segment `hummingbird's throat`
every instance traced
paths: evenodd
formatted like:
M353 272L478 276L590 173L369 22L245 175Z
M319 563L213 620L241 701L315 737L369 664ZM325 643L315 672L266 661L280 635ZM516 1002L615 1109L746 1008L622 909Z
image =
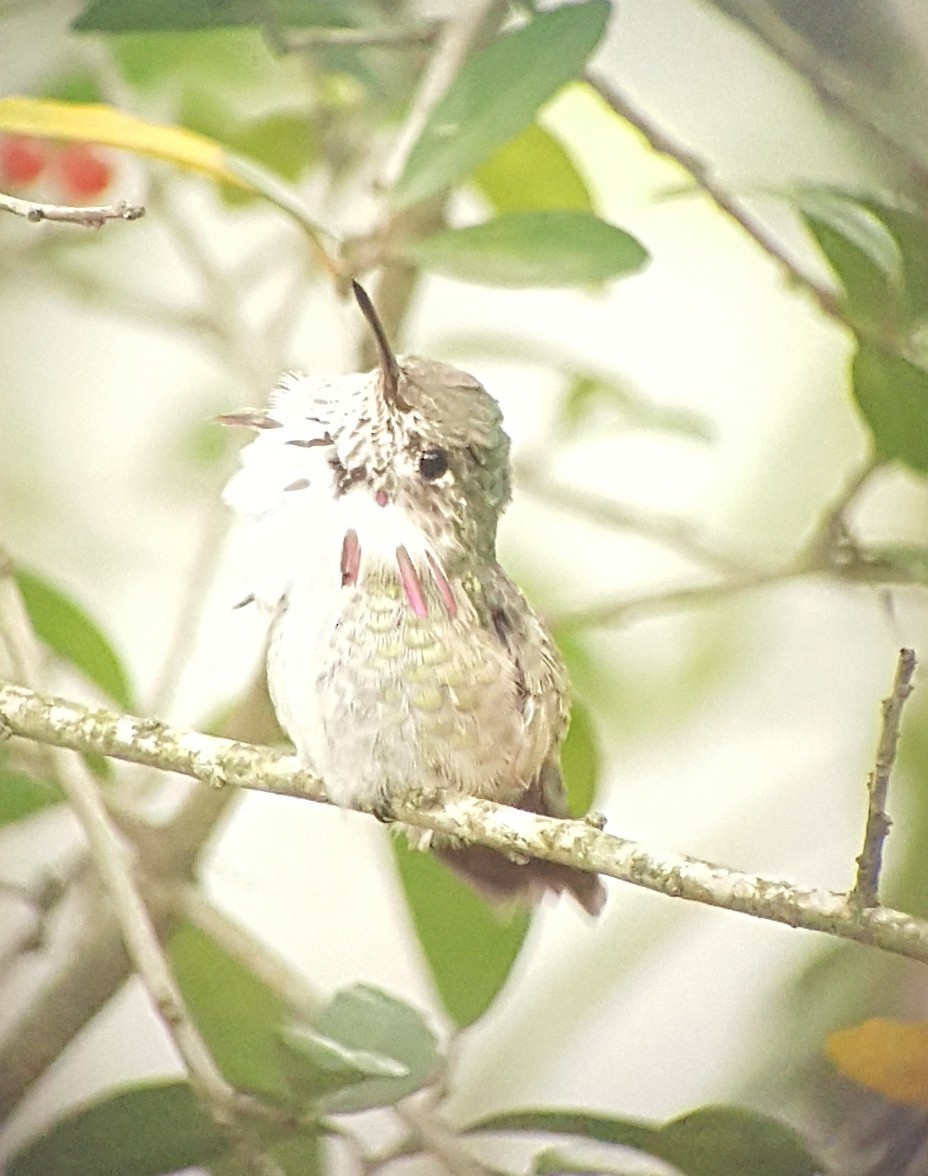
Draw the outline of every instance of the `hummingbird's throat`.
M429 596L419 572L405 545L398 545L395 551L396 562L400 584L407 604L414 616L425 619L429 614ZM425 570L437 590L437 599L447 616L454 617L457 613L457 601L451 584L440 563L430 551L425 551ZM354 529L349 529L343 538L340 564L342 588L358 584L361 562L361 548L357 533Z

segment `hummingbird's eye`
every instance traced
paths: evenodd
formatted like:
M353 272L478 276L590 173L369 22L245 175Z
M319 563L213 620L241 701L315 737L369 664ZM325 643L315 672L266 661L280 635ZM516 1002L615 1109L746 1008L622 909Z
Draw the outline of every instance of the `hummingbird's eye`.
M430 448L422 452L419 461L419 472L426 481L434 481L440 478L448 469L448 460L445 451L439 448Z

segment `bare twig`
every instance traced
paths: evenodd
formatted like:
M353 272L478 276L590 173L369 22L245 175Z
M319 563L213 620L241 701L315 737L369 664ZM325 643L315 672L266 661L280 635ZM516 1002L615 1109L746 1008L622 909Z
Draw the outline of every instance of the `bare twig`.
M514 475L519 485L547 504L578 514L609 528L626 530L636 535L659 542L677 554L727 575L740 576L749 572L748 562L726 552L701 536L695 524L680 518L622 504L580 488L553 481L545 475L539 465L532 461L522 461L515 464Z
M385 189L391 188L400 177L413 147L420 136L432 111L440 100L485 31L506 10L505 0L476 0L471 5L461 7L457 15L447 21L442 30L437 47L425 71L402 126L381 169L380 184Z
M619 116L636 128L644 137L655 152L671 158L691 176L699 188L714 202L716 206L743 229L779 266L789 281L807 292L825 315L848 326L847 316L834 292L808 275L784 249L778 239L715 179L708 164L669 136L625 94L600 72L588 71L587 81Z
M141 218L146 212L143 206L131 205L124 201L113 205L91 206L78 207L35 202L0 192L0 210L20 216L33 223L45 221L74 224L87 228L99 229L108 221L116 220L131 221Z
M491 1171L471 1154L460 1141L457 1135L429 1110L424 1110L409 1103L394 1108L396 1115L412 1130L414 1137L418 1139L421 1150L433 1156L450 1176L491 1176ZM415 1154L418 1149L411 1147L405 1154Z
M309 30L302 30L298 33L288 32L280 43L284 52L300 52L316 49L339 48L404 48L410 46L427 46L433 43L440 29L440 24L435 21L425 21L420 24L404 27L374 29L358 28L324 28Z
M211 903L194 884L185 884L170 902L194 925L215 941L231 956L242 964L297 1012L308 1019L317 1014L323 1002L302 975L295 971L265 943L260 941Z
M879 902L879 886L885 840L891 828L891 822L886 810L888 787L896 756L903 708L913 689L912 680L917 665L914 651L904 648L900 650L891 695L881 702L882 723L874 770L868 778L868 811L862 851L857 860L858 869L855 884L850 896L852 901L863 907L875 907Z
M863 909L847 895L753 875L680 854L654 850L606 832L587 822L546 817L473 798L464 798L439 808L419 809L411 805L395 804L393 815L401 821L471 843L482 844L517 857L532 857L573 866L668 895L862 943L928 963L928 922L901 911L880 907ZM67 700L43 697L21 687L0 683L0 719L15 734L75 749L113 756L185 774L213 785L225 782L264 791L322 801L322 782L304 770L294 770L294 758L276 750L174 729L160 722L99 710L91 711Z

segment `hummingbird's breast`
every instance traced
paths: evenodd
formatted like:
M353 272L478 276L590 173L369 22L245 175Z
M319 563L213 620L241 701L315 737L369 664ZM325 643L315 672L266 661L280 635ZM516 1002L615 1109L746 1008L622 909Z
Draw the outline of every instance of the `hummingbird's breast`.
M276 709L299 751L320 772L332 801L355 807L375 807L391 797L420 798L423 803L468 794L513 803L527 789L562 736L565 712L564 685L556 655L526 648L529 667L511 643L512 628L502 627L485 605L479 580L441 582L420 567L421 608L413 608L398 571L387 563L369 562L353 584L341 585L336 601L311 600L297 585L276 621L269 661L269 680ZM506 580L514 604L529 609L517 589Z

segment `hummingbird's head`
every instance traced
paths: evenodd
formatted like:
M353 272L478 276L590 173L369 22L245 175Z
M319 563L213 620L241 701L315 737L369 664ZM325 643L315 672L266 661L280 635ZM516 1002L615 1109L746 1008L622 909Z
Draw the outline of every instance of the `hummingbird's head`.
M477 564L494 560L497 521L509 498L509 440L502 428L499 405L475 378L445 363L395 355L368 296L356 282L353 291L376 341L379 364L372 372L329 379L287 378L276 392L266 413L245 412L219 419L225 423L246 425L260 430L255 442L243 452L243 470L231 481L226 499L253 516L274 510L277 504L314 501L317 516L323 512L341 536L339 568L343 586L362 580L366 560L396 571L409 605L418 616L427 612L425 582L433 581L439 600L452 612L455 606L451 582ZM276 496L269 486L272 467Z

